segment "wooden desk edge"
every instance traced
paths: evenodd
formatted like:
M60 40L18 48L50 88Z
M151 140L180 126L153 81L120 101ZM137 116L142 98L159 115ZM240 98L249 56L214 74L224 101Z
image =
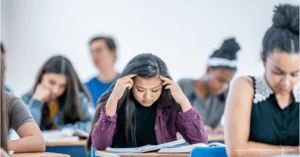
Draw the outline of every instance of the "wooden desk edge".
M77 146L75 145L81 146L85 146L87 141L88 140L80 140L78 141L63 142L45 142L45 145L48 146Z
M149 157L153 156L158 157L189 157L190 155L190 153L162 153L154 152L138 153L115 153L109 152L105 150L96 150L102 153L104 153L108 156L113 156L126 157L130 157L145 156ZM95 154L96 156L96 151Z
M48 152L39 152L35 153L15 153L10 157L71 157L71 156L67 154L63 154Z

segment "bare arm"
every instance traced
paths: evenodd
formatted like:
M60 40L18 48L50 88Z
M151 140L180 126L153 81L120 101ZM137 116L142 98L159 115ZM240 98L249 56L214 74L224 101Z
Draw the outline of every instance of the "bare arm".
M40 130L36 123L32 121L33 122L28 122L24 124L18 128L17 132L20 137L21 138L16 140L10 141L8 142L8 146L9 150L11 150L15 152L44 152L45 150L45 146L44 139Z
M281 153L280 146L271 145L252 141L249 141L250 126L251 112L253 96L254 94L253 83L251 79L247 77L238 77L234 82L230 91L226 102L225 113L225 130L224 128L225 133L226 149L228 156L270 156L277 155ZM294 154L299 153L299 146L295 147L289 146L284 146L282 150L284 154L292 153Z

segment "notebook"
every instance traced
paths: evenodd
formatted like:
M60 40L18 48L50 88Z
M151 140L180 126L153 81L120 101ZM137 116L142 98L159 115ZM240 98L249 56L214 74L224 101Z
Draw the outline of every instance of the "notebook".
M186 141L184 139L180 139L175 141L162 144L156 145L147 145L139 147L131 148L114 148L108 147L107 146L106 151L116 153L141 153L153 151L156 151L163 148L169 148L180 147L184 145L186 145Z
M158 151L158 153L177 153L175 154L182 153L190 153L194 148L201 147L225 147L226 145L221 143L215 142L209 144L208 145L204 143L200 143L184 146L177 148L163 148Z
M45 142L66 142L75 141L79 141L80 138L78 137L88 137L88 133L82 130L64 129L60 130L52 130L42 131L42 134L44 138Z

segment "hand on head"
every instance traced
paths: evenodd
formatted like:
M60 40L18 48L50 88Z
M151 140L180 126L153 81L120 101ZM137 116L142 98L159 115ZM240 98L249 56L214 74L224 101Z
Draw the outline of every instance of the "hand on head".
M183 104L187 102L189 102L187 98L183 92L182 91L179 85L172 80L166 77L160 75L161 80L163 81L163 85L165 85L165 89L169 89L171 92L172 96L178 104L182 105Z
M38 84L36 88L34 95L33 93L33 98L39 101L45 102L49 100L50 96L50 92L49 89L48 89L41 84Z
M131 89L133 85L133 81L132 78L136 76L138 74L130 74L122 78L118 79L116 83L112 93L110 97L112 99L117 100L121 99L122 95L123 97L124 92L127 88L130 89Z
M172 95L172 96L177 103L181 105L182 111L184 112L188 111L191 107L189 101L182 91L178 84L174 82L170 79L166 77L160 75L159 78L163 81L162 85L165 85L165 89L169 89ZM132 88L134 83L132 78L138 75L136 74L131 74L119 79L118 79L115 85L112 93L110 97L111 101L112 100L118 101L123 96L124 92L127 88L130 89Z

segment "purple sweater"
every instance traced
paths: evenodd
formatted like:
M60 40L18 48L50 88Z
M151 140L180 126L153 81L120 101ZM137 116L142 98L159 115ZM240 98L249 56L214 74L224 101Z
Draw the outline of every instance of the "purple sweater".
M204 129L204 125L201 120L201 118L194 107L193 107L188 111L184 113L180 111L178 111L173 107L165 101L159 102L156 111L156 115L154 128L156 136L157 142L159 144L173 141L177 140L176 133L179 131L186 141L191 144L200 143L208 143L208 138L205 130ZM112 117L105 114L105 105L101 110L100 118L93 131L91 135L91 141L94 147L98 150L104 150L108 147L111 147L116 130L117 114Z

